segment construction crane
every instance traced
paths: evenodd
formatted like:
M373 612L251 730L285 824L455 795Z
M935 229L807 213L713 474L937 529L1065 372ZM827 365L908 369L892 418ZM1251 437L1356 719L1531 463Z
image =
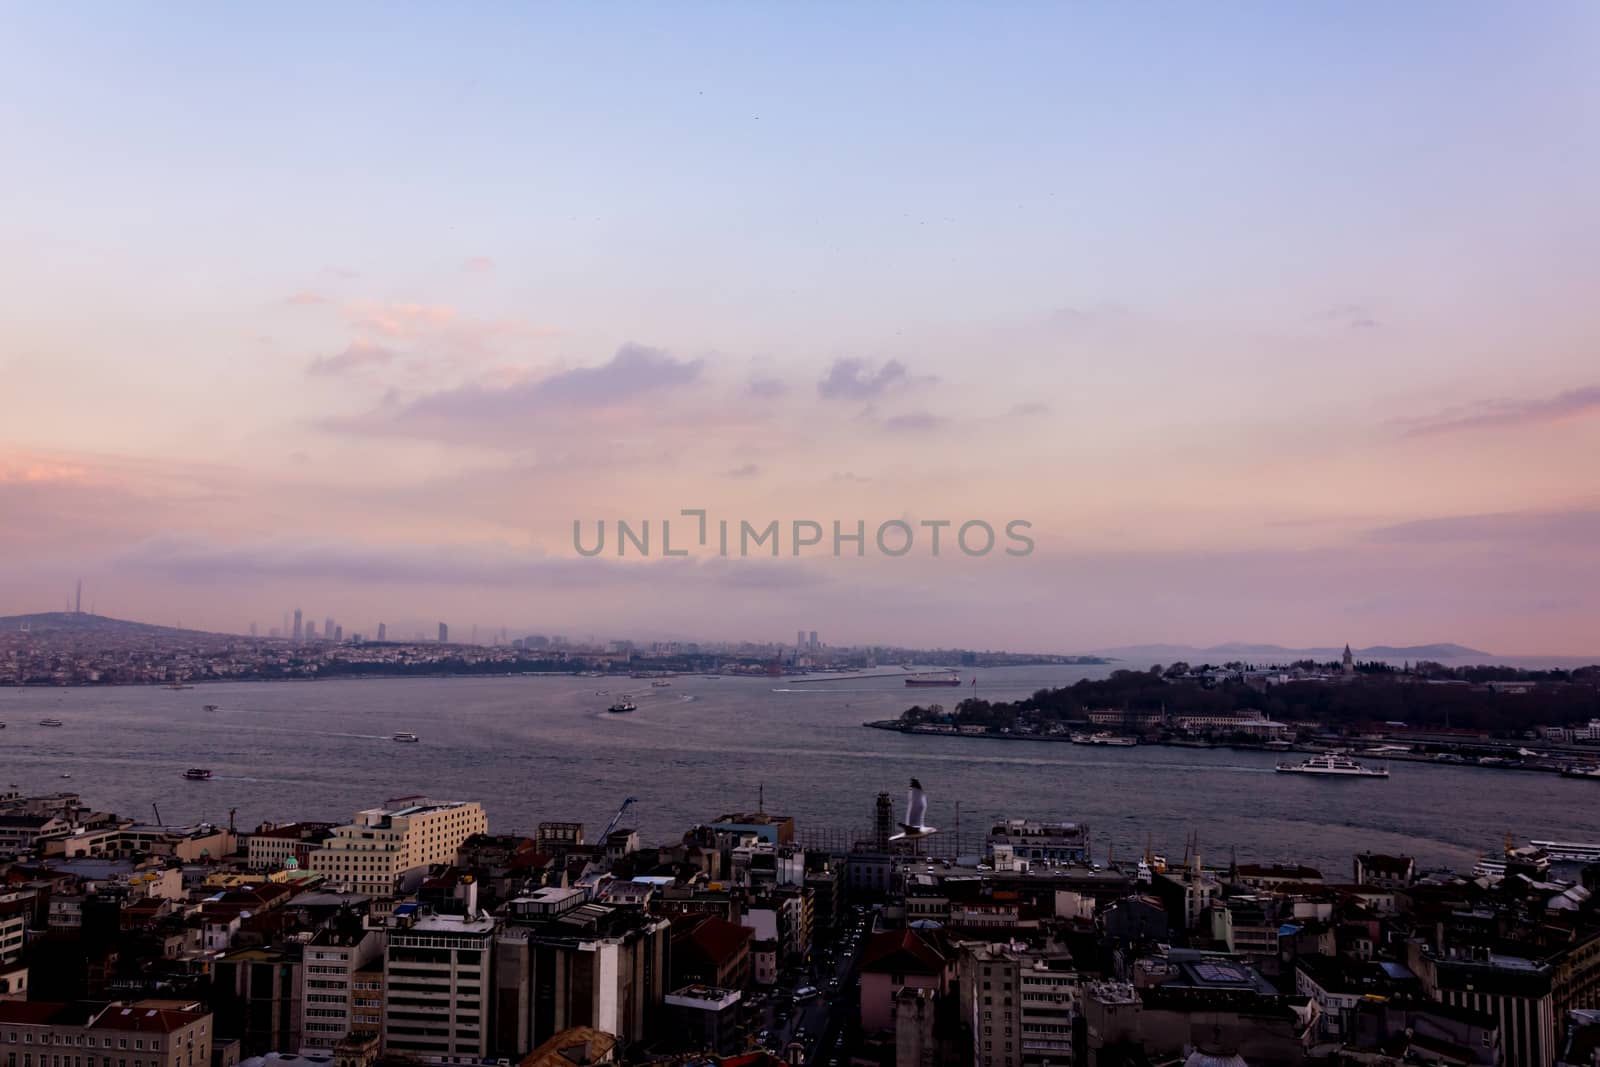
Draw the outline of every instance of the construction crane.
M631 796L624 799L620 807L600 835L599 843L603 846L609 838L610 834L615 830L630 807L637 802L637 798Z

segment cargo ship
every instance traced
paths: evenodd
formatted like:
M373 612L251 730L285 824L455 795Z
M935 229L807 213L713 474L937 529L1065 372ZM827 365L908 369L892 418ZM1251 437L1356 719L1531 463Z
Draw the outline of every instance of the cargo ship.
M962 684L960 674L951 674L925 674L904 678L905 687L956 687Z

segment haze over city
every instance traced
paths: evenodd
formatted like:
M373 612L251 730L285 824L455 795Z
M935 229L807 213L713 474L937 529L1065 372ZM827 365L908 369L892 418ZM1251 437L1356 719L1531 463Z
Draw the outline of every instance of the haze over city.
M452 10L14 7L0 52L4 319L0 323L0 613L62 610L81 577L99 614L235 632L299 606L367 628L384 619L576 633L786 641L801 626L838 641L1073 651L1144 642L1397 645L1451 641L1501 653L1600 653L1597 328L1598 9L1591 5L1277 6L1161 10L896 8L558 7ZM572 524L674 518L687 507L736 522L935 520L1029 521L1032 555L590 560L573 551Z

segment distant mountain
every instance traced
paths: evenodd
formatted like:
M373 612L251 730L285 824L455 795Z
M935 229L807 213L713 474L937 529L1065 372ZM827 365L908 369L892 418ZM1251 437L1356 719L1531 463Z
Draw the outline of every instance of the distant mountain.
M83 613L67 612L51 612L0 617L0 633L17 631L25 628L36 634L73 634L87 636L212 636L210 632L161 626Z
M1181 661L1193 663L1244 660L1259 662L1284 662L1301 659L1327 661L1340 659L1344 647L1293 648L1272 644L1231 642L1207 647L1160 644L1135 645L1095 650L1096 654L1143 665ZM1375 646L1351 649L1355 658L1369 660L1454 660L1477 657L1484 661L1492 660L1495 654L1452 643L1412 646Z

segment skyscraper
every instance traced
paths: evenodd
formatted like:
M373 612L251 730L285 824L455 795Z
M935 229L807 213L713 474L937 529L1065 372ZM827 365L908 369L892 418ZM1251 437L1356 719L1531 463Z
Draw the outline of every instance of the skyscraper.
M441 621L438 625L438 642L442 644L448 643L449 637L448 625Z
M380 622L377 628L377 641L382 642L386 641L387 636L386 623Z
M809 633L809 647L813 652L820 648L817 631L813 630Z
M335 622L330 616L325 619L322 632L325 639L332 639L335 631Z
M300 642L303 638L303 632L302 613L301 609L297 608L293 611L292 639L296 642Z
M805 630L797 630L796 639L796 651L805 649Z
M336 625L333 630L332 639L336 642L343 642L343 632L342 625Z
M303 636L305 641L309 642L316 639L316 625L314 621L307 621L304 626L304 631Z

